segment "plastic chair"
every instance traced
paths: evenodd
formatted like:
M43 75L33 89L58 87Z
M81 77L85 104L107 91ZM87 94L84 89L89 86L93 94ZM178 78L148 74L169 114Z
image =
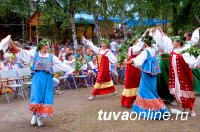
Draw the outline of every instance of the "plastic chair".
M17 72L20 79L20 83L23 85L31 85L31 75L32 71L31 71L30 67L25 67L27 68L22 68L16 69ZM29 81L24 81L25 79L29 79ZM28 98L27 95L26 98Z
M20 80L18 74L16 70L1 70L0 72L0 76L2 88L3 88L7 99L7 102L10 103L9 101L9 97L7 91L6 93L6 88L7 87L12 88L16 88L15 95L16 98L18 96L16 95L21 95L25 101L25 96L27 97L24 89L23 86L20 82ZM12 85L8 84L7 86L5 86L5 84L3 83L10 81L14 81L12 80L16 80L16 84L10 84Z
M26 78L28 79L29 77L30 80L31 76L32 70L31 72L30 67L26 67L28 68L22 68L16 69L17 72L19 77L22 78L23 78L23 83L21 84L27 85L31 85L31 81L25 82L24 81L25 77ZM28 78L27 78L27 77L28 77Z

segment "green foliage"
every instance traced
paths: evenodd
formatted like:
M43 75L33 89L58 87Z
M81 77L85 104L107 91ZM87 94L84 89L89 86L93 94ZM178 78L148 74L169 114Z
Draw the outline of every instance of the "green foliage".
M122 19L129 18L134 19L134 13L137 13L139 16L139 23L142 24L142 18L156 18L161 19L168 20L172 23L168 26L163 23L164 29L168 28L175 35L181 34L186 31L194 29L200 25L200 4L199 0L137 0L47 0L44 2L37 0L37 2L28 0L1 0L0 7L0 16L3 22L8 23L17 23L23 19L27 19L31 14L31 12L34 12L31 7L31 2L35 2L37 11L40 11L44 13L44 17L43 18L45 26L40 26L38 29L41 36L50 38L53 40L63 40L67 37L66 34L71 34L71 23L70 18L74 18L75 13L82 12L90 13L94 14L96 20L96 16L103 16L107 21L109 17L118 17ZM146 27L141 26L139 27L134 27L133 34L138 34L139 32L137 30L141 31L141 29ZM80 24L86 24L84 21Z
M134 37L123 44L121 48L119 49L119 53L117 57L119 65L120 64L122 64L122 62L126 59L127 55L128 48L134 43L135 43L135 42L137 39L136 35L135 37Z
M4 17L5 16L9 15L9 14L13 13L23 18L28 18L30 14L31 9L29 4L29 0L1 0L0 7L0 16Z
M49 49L48 53L49 53L53 54L54 50L52 47L51 49Z
M44 2L43 6L39 7L42 9L40 9L43 13L43 18L44 26L40 26L38 29L38 32L39 30L41 36L50 38L54 41L58 40L63 41L66 37L68 29L69 31L70 29L69 14L65 13L64 7L63 9L56 1L49 1L45 3Z
M1 0L0 5L0 16L1 20L5 23L17 23L17 24L21 23L23 19L27 19L30 16L31 10L29 3L29 0Z
M80 71L82 66L87 63L83 61L85 60L81 57L82 58L76 58L75 61L75 71Z
M197 47L192 47L186 50L182 51L182 54L187 52L188 53L191 55L192 55L197 58L200 54L200 49Z
M200 21L198 21L198 19L200 20L200 13L199 15L200 9L200 2L197 0L176 0L178 1L170 0L112 0L108 2L112 1L113 5L111 5L113 9L113 13L112 11L113 16L122 16L122 11L125 6L125 16L132 18L134 13L138 13L139 17L139 23L142 24L142 19L145 18L156 18L165 20L169 20L171 24L168 26L165 25L167 24L163 24L165 32L167 27L170 34L171 33L174 35L182 34L186 31L192 30L196 28L200 25ZM133 31L134 35L138 32L134 30L136 30L139 28L144 28L142 27L135 27ZM172 31L169 29L173 29Z

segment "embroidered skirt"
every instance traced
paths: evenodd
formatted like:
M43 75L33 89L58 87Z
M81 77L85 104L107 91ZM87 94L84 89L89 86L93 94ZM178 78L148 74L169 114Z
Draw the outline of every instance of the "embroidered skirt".
M52 74L50 74L44 71L39 71L35 72L32 79L31 90L30 98L29 109L32 112L36 114L36 116L38 116L42 118L45 118L52 117L53 113L53 83Z
M151 75L148 73L142 72L142 75L139 88L137 97L132 109L132 112L136 112L139 116L139 113L141 116L139 117L142 117L146 119L154 119L152 120L162 119L162 118L166 111L167 113L168 111L164 103L160 97L158 96L157 89L157 76L155 75Z

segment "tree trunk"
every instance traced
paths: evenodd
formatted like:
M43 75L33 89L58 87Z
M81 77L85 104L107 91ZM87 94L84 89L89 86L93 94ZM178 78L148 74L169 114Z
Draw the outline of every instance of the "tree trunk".
M123 4L122 9L123 7L122 16L122 25L124 36L124 40L127 41L127 31L126 22L126 18L125 17L126 15L125 12L126 14L125 10L126 12L125 5L125 1L123 1Z
M106 28L106 38L109 39L109 29L108 20L106 20L106 26L105 24Z
M100 40L102 37L99 25L98 16L98 14L97 16L95 12L94 14L95 24L95 28L97 39L97 44L99 44Z
M77 41L77 37L75 23L74 18L75 14L73 14L75 13L71 14L70 21L71 23L72 35L74 48L76 49L78 44Z
M22 37L23 43L25 40L25 29L24 18L22 18Z
M34 6L34 2L33 4L32 0L29 0L29 4L31 11L33 11L37 8L35 7Z
M177 17L177 4L176 6L177 2L174 2L172 6L173 12L173 23L172 21L173 34L176 35L178 34L178 30Z
M126 25L125 14L123 10L122 15L122 23L124 36L124 40L127 41L127 32Z

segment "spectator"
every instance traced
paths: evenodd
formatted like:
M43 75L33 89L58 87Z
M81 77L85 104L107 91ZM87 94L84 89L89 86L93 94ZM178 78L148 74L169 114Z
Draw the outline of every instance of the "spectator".
M75 68L74 65L75 60L73 54L71 53L67 53L69 54L66 54L65 58L66 56L66 58L63 63L67 64L69 66L73 69Z
M83 57L82 46L78 46L80 47L77 47L76 51L75 58Z
M113 54L116 55L116 51L118 51L116 49L117 45L115 41L114 40L113 38L112 41L110 44L110 49Z
M9 53L5 53L4 55L5 61L4 66L4 70L9 70L19 68L18 65L16 65L14 61L13 62Z
M65 57L65 49L63 47L60 52L58 58L60 59L58 60L64 61L65 60L64 55Z
M86 48L86 51L85 58L87 62L92 61L92 53L90 48L88 48L90 47Z
M59 52L59 42L57 40L53 46L54 52L54 53L58 58Z
M14 54L14 58L13 61L14 61L16 65L18 65L19 68L24 68L25 66L23 61L19 58L20 54L19 52L18 52ZM20 43L18 41L14 41L14 44L19 47L20 47Z

